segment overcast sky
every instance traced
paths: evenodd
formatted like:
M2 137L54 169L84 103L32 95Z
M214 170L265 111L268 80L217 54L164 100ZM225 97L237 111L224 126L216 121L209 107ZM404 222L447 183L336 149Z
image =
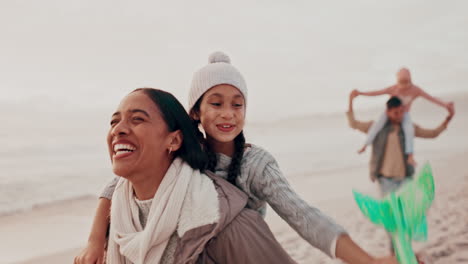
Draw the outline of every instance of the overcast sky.
M194 71L207 63L207 57L212 51L221 50L230 55L232 62L245 76L249 90L249 115L256 120L281 110L280 115L336 111L345 106L347 93L353 88L376 89L391 84L399 67L407 66L412 69L416 83L436 94L463 90L467 91L468 77L468 1L342 1L112 1L83 0L77 1L53 0L29 1L0 1L0 104L12 104L23 108L62 105L69 109L106 108L115 106L124 94L138 87L157 87L173 92L185 106L191 78Z

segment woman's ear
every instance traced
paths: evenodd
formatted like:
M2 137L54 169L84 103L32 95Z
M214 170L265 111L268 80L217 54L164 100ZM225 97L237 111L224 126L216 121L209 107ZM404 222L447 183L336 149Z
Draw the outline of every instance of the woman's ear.
M176 131L171 132L169 136L170 138L170 143L169 147L171 152L175 152L179 149L181 148L183 140L183 136L180 130L176 130Z

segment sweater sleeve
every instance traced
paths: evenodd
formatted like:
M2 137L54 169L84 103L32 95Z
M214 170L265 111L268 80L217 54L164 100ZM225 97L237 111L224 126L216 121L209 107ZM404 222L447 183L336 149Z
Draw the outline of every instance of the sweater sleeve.
M99 197L100 198L104 198L110 200L112 200L112 196L114 192L116 186L118 182L120 177L116 176L104 187L104 188Z
M310 205L301 198L291 187L279 168L277 163L274 159L266 165L263 173L252 179L252 183L251 190L258 198L267 202L279 216L287 222L298 234L312 245L331 257L335 259L336 244L339 236L347 233L344 229L323 213L318 209Z

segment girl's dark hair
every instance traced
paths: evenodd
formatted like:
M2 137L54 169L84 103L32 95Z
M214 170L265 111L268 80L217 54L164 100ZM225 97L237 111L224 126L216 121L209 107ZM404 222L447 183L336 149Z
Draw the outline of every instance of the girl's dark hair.
M140 88L133 91L134 92L140 91L147 95L155 104L158 108L163 118L167 125L170 132L180 130L183 138L181 147L173 153L175 157L179 157L190 165L194 169L204 170L207 166L208 159L207 155L203 150L197 137L197 130L193 126L190 118L181 103L170 93L158 89L150 88Z
M227 179L231 184L236 184L236 177L240 174L241 166L242 161L245 147L245 139L243 131L234 139L234 144L235 150L230 165L228 169L228 174ZM199 128L200 120L192 119L193 125L196 131L199 141L202 145L204 150L207 154L208 158L206 169L214 172L217 164L217 159L216 154L208 143L203 134ZM200 106L203 96L194 104L194 105L190 112L190 116L199 115L200 113Z

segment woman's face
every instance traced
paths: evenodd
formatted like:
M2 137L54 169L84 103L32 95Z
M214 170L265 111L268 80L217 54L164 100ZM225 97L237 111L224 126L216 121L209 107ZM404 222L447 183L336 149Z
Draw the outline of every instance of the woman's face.
M147 173L158 169L158 165L163 164L170 159L168 152L170 148L172 133L168 131L167 126L158 108L155 104L147 95L140 91L130 93L123 99L111 119L107 140L110 155L114 173L125 178L131 178L131 176L140 173Z
M205 93L200 104L199 118L202 126L208 136L219 142L225 143L233 141L237 135L239 135L243 129L245 121L245 101L241 92L236 88L230 85L222 84L212 88Z

